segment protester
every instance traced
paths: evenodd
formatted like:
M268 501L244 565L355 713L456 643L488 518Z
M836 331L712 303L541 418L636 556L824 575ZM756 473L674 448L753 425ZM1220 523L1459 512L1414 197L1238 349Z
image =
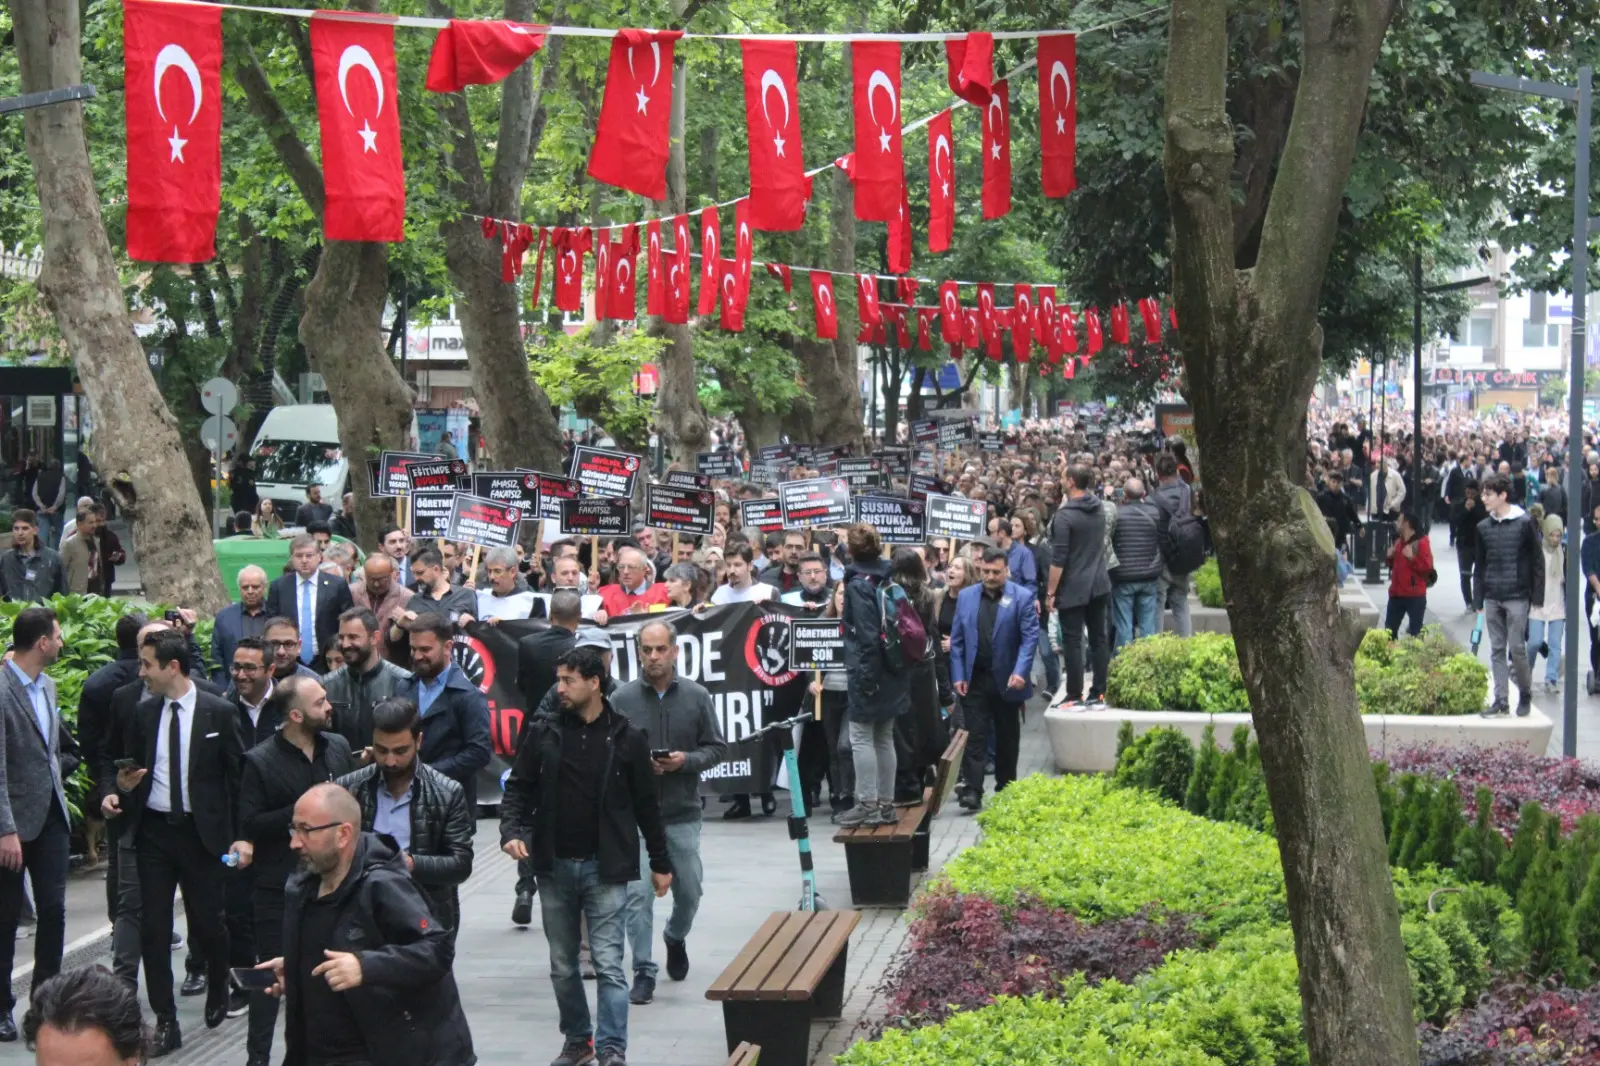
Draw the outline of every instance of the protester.
M913 548L895 548L891 558L892 580L903 589L927 635L923 658L907 667L909 711L895 719L896 769L893 798L896 805L909 806L921 802L924 788L932 784L936 766L948 743L943 710L954 703L949 677L938 655L936 609L922 554Z
M1193 516L1193 498L1191 485L1179 477L1177 460L1172 454L1162 453L1155 458L1154 469L1159 482L1151 500L1161 513L1159 529L1165 566L1161 580L1162 612L1173 611L1173 632L1182 637L1192 636L1192 624L1189 611L1190 575L1199 567L1185 568L1184 564L1189 561L1177 558L1184 547L1176 542L1181 538L1190 539L1198 528Z
M372 734L373 710L379 702L401 695L414 682L411 672L378 655L378 620L370 609L355 606L339 618L338 649L344 664L321 678L333 711L333 728L345 739L359 762L365 759Z
M1507 661L1508 650L1519 694L1517 716L1527 716L1531 710L1531 674L1524 640L1530 607L1542 604L1545 587L1544 561L1540 535L1523 509L1509 502L1510 482L1505 475L1497 473L1482 481L1481 496L1489 515L1477 526L1474 608L1484 612L1490 643L1490 661L1493 678L1493 701L1485 716L1509 715Z
M98 534L105 521L105 509L93 501L80 508L71 533L63 540L60 554L68 591L74 594L106 596L110 590L105 578L102 554Z
M136 994L102 966L87 966L53 976L35 986L23 1024L23 1035L27 1045L35 1051L35 1066L141 1066L149 1052L148 1039Z
M1401 513L1397 521L1398 539L1389 551L1390 582L1385 624L1391 635L1397 637L1402 618L1406 620L1408 636L1419 636L1423 625L1427 590L1435 576L1430 540L1420 530L1420 521L1408 511Z
M805 532L798 530L787 530L782 535L781 553L778 564L766 567L760 573L759 579L761 583L771 586L779 596L798 590L802 584L800 576L800 559L808 551Z
M299 628L291 618L279 616L269 618L264 629L264 638L272 655L271 668L274 680L281 681L291 676L301 676L318 679L321 675L304 664L300 658L302 643Z
M221 681L233 660L233 650L240 640L246 637L261 638L265 636L266 626L271 617L265 606L268 583L267 575L260 567L249 565L239 569L236 580L241 599L224 607L215 615L212 642L212 652L217 665L213 680Z
M256 507L250 525L250 531L254 536L270 539L278 538L284 524L281 516L277 513L273 501L269 498L261 498Z
M1160 550L1160 510L1146 500L1142 480L1131 476L1123 484L1123 501L1117 507L1112 539L1118 565L1110 572L1114 618L1111 642L1112 654L1132 640L1157 633L1160 612L1160 578L1165 565Z
M266 600L266 612L273 617L287 617L296 621L301 642L297 657L304 666L319 673L325 669L323 650L334 642L341 614L355 605L347 583L319 571L320 554L314 538L307 534L298 534L291 542L290 556L292 571L272 582Z
M429 613L407 624L412 653L413 676L410 682L399 686L394 695L411 700L421 712L423 733L421 751L422 761L461 784L470 812L476 809L478 771L487 766L492 755L489 709L484 695L450 658L455 634L452 626L438 615Z
M276 685L270 669L271 654L264 640L256 637L244 637L239 640L233 650L230 669L232 684L223 696L236 708L242 741L246 750L270 737L281 726L281 719L266 709L267 700Z
M1537 655L1543 654L1546 659L1544 689L1550 693L1559 693L1561 680L1560 670L1566 647L1565 594L1566 551L1563 546L1564 513L1546 513L1543 524L1542 548L1545 591L1542 604L1532 606L1529 611L1527 654L1531 674Z
M1020 709L1032 695L1031 675L1033 658L1039 637L1039 613L1032 592L1010 580L1005 553L998 548L987 548L980 566L982 584L961 589L950 639L950 661L953 686L961 701L968 736L957 803L965 809L980 811L991 730L995 739L995 792L1001 791L1016 778L1020 736Z
M1070 706L1090 706L1103 703L1109 650L1107 629L1111 587L1106 556L1106 509L1090 489L1094 473L1083 465L1070 468L1063 483L1067 499L1052 520L1053 551L1047 608L1058 613L1062 636L1066 683L1065 703ZM1084 692L1084 629L1088 632L1090 688L1086 698Z
M405 642L404 624L413 621L420 615L431 612L442 616L453 625L464 615L472 617L478 609L475 593L452 583L442 553L436 548L424 548L418 552L413 564L417 587L413 596L399 616L399 624L390 626L388 641L392 646Z
M47 546L40 534L39 517L31 510L20 508L12 513L12 547L0 557L0 596L9 601L43 603L53 596L67 591L67 582L64 568L57 552Z
M1450 525L1458 559L1460 587L1464 604L1468 612L1473 611L1474 598L1473 585L1477 555L1477 530L1487 513L1480 498L1479 482L1469 476L1463 481L1462 496L1452 507Z
M322 501L321 485L313 484L306 488L306 502L299 505L295 517L294 525L305 528L316 522L328 523L331 519L333 510L331 505Z
M639 548L623 547L615 553L617 584L603 585L598 591L602 607L612 619L625 614L646 611L654 605L666 605L668 594L665 585L656 582L654 565Z
M885 586L891 583L892 564L882 557L882 543L877 529L866 522L849 526L847 540L851 561L845 572L845 593L843 613L844 655L848 678L848 731L855 776L855 805L838 818L841 826L894 824L899 819L892 803L896 766L894 720L910 710L909 676L902 667L892 669L885 659L882 616L879 601Z
M36 510L38 535L41 543L47 545L55 542L54 533L59 526L58 517L65 505L67 488L61 462L58 458L50 458L41 468L31 493L31 500Z
M710 576L692 561L675 564L667 569L663 579L668 591L668 608L694 609L707 605L707 597L710 591Z
M726 583L718 586L710 598L711 605L720 605L742 602L764 602L775 598L775 586L756 580L756 573L752 568L753 554L749 544L740 542L728 545L725 551Z
M395 564L387 554L374 554L367 559L362 568L362 580L352 586L352 598L356 607L370 609L378 624L379 651L383 658L392 663L403 663L409 660L409 650L405 640L390 640L390 634L396 631L414 596L413 592L398 580Z
M332 516L329 523L331 534L353 542L357 537L357 533L354 492L345 492L341 498L341 509ZM384 538L380 536L380 544Z

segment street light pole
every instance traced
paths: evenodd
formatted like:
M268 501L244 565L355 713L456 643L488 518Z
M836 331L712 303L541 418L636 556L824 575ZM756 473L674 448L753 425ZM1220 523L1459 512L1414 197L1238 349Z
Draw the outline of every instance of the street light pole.
M1420 510L1422 503L1420 495L1422 442L1422 393L1423 385L1422 352L1423 329L1422 325L1423 301L1425 296L1471 288L1495 280L1487 276L1476 277L1455 282L1432 286L1423 286L1421 253L1414 253L1413 266L1413 289L1414 295L1413 338L1414 373L1413 450L1410 484L1407 497L1425 527L1428 519Z
M1593 67L1584 66L1579 69L1576 87L1477 72L1471 74L1472 85L1567 101L1575 105L1577 117L1573 210L1574 224L1571 260L1572 278L1570 289L1573 300L1570 377L1566 528L1568 532L1565 575L1566 655L1563 698L1562 754L1577 756L1578 656L1571 653L1580 643L1573 634L1582 616L1580 598L1581 579L1582 411L1584 392L1588 247L1592 221L1589 217L1589 196Z

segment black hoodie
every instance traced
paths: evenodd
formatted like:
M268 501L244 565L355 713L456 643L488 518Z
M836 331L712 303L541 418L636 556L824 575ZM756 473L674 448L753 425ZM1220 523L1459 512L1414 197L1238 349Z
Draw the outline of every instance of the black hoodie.
M1060 580L1053 590L1056 608L1060 609L1082 607L1096 597L1110 594L1111 586L1105 552L1106 510L1097 496L1087 494L1065 501L1051 522L1052 566L1061 568Z

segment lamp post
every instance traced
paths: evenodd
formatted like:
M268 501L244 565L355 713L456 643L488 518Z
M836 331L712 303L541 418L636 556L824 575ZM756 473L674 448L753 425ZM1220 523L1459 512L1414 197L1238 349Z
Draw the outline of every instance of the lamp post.
M1568 647L1563 686L1563 755L1577 755L1578 656L1571 653L1580 643L1572 634L1582 616L1580 600L1581 574L1580 560L1582 477L1582 407L1584 390L1588 249L1590 231L1600 220L1589 218L1591 119L1593 67L1585 66L1578 69L1578 84L1570 86L1473 71L1469 80L1476 86L1566 101L1575 105L1577 115L1575 173L1573 187L1573 233L1570 288L1573 300L1570 373L1566 527L1569 532L1565 584L1566 643Z
M1414 509L1422 506L1420 494L1422 455L1422 392L1423 388L1422 347L1423 336L1422 321L1424 297L1469 288L1492 281L1492 277L1484 276L1433 286L1424 286L1422 260L1420 251L1413 254L1413 293L1414 297L1413 336L1414 375L1413 434L1413 450L1410 482L1407 497ZM1428 518L1417 509L1418 517L1426 527Z

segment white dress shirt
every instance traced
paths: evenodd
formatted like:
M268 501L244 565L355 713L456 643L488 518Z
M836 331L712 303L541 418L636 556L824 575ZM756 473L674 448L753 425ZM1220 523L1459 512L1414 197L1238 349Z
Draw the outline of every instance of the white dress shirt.
M260 701L254 704L248 703L241 694L239 699L249 717L252 727L258 725L260 715L266 699L270 698L275 687L275 680L269 676L268 686Z
M191 681L187 692L175 701L169 698L162 698L154 763L151 771L152 785L147 802L148 809L169 814L170 777L172 770L169 757L170 732L172 725L171 704L176 701L180 707L179 718L180 734L182 797L186 812L192 810L192 794L189 786L191 755L197 689Z
M313 659L318 652L317 637L315 629L319 572L307 578L295 573L297 602L295 619L298 625L302 618L309 617L312 623L310 631L301 633L302 642L311 649ZM309 608L302 613L303 599L309 599Z

